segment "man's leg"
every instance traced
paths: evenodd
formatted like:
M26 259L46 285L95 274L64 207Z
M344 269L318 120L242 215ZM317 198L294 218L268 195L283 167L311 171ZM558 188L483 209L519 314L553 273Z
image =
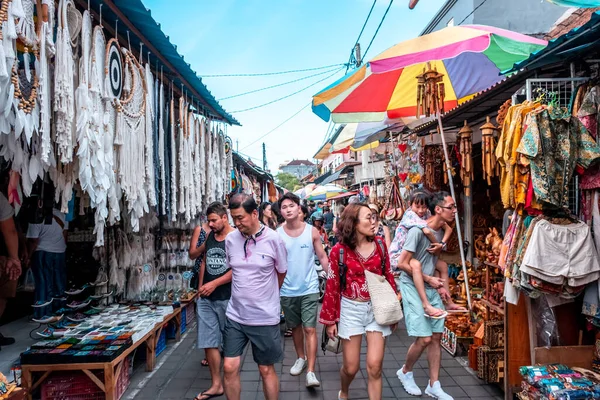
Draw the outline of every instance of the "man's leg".
M318 302L319 294L311 294L302 297L301 309L302 315L302 322L304 333L308 363L308 372L315 372L315 368L317 353L318 342L316 328L318 308Z
M275 370L274 365L258 365L261 377L263 381L263 389L264 395L266 400L277 400L279 397L279 380L277 374Z
M354 335L356 336L351 336L349 340L345 339L342 339L343 354L343 364L340 371L341 379L341 387L340 398L344 399L348 399L349 387L360 368L360 352L362 339L362 335Z
M443 312L443 310L432 307L427 297L425 289L425 284L423 279L422 266L418 260L414 258L410 260L410 265L412 272L412 278L413 282L423 306L424 311L427 315L434 316L441 315Z
M241 391L240 375L239 373L241 361L241 356L248 342L248 336L244 333L242 325L234 321L227 319L225 327L225 331L223 343L224 359L224 390L228 400L239 400Z
M296 351L298 359L306 359L306 356L304 344L304 338L305 340L304 331L302 325L299 325L292 328L292 334L294 346Z
M302 324L302 297L281 297L281 304L286 320L286 326L292 329L292 336L294 345L298 358L294 365L290 368L290 374L296 376L301 374L306 367L306 356L304 340L305 339Z
M442 333L433 333L429 347L427 353L429 368L430 380L430 384L432 384L439 380L439 374L441 363L441 341Z
M382 395L382 368L385 346L385 339L381 332L367 332L367 357L366 361L367 365L368 383L368 393L370 399L381 399Z
M224 359L224 390L227 400L240 400L241 389L240 376L239 372L241 361L241 356L231 358L226 356Z
M418 361L422 354L425 349L430 345L432 341L432 337L419 337L413 342L409 348L406 361L403 370L404 373L413 371L414 364Z

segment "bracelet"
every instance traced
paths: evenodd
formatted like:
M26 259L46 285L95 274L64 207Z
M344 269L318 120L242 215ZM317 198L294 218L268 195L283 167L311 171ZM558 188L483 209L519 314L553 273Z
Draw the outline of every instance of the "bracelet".
M440 244L442 244L442 249L443 249L445 250L447 246L447 243L443 241L441 241Z

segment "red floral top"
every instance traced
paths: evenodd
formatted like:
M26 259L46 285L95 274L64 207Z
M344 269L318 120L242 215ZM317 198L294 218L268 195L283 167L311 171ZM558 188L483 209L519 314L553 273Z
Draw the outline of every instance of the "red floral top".
M343 244L339 243L332 248L330 254L329 271L322 309L320 315L319 322L325 325L332 325L339 322L340 312L341 296L345 297L350 300L369 301L370 299L363 267L372 272L380 275L382 274L381 259L382 254L379 245L375 242L375 250L365 261L359 254ZM396 286L393 274L390 265L387 249L383 238L377 238L381 241L383 245L385 261L385 277L396 292ZM339 261L340 248L344 248L344 263L346 266L346 283L345 290L341 293L338 261Z

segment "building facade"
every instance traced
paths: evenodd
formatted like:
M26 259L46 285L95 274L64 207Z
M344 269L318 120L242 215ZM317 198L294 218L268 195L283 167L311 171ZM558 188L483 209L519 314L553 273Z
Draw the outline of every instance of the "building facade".
M535 0L447 0L430 22L420 34L424 35L442 29L448 26L468 25L475 24L492 26L526 34L543 36L565 12L566 8L545 1Z
M288 163L280 166L280 171L284 173L288 173L293 175L300 179L306 176L315 171L316 167L315 164L308 160L293 160Z

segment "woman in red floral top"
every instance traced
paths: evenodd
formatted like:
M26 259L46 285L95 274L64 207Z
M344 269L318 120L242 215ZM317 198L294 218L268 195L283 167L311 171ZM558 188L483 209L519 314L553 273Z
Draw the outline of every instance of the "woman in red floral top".
M340 371L342 389L339 394L339 399L347 399L349 387L360 367L360 352L363 333L367 338L367 357L368 389L369 399L382 399L382 380L381 376L386 336L390 335L397 325L381 326L375 321L365 276L364 269L384 276L395 291L396 287L384 239L375 235L377 225L370 208L364 204L352 204L346 207L337 225L337 236L339 243L334 246L330 253L330 265L323 305L320 315L320 323L326 325L327 333L331 338L338 337L342 339L343 353L343 365ZM340 273L340 252L343 248L343 266Z

